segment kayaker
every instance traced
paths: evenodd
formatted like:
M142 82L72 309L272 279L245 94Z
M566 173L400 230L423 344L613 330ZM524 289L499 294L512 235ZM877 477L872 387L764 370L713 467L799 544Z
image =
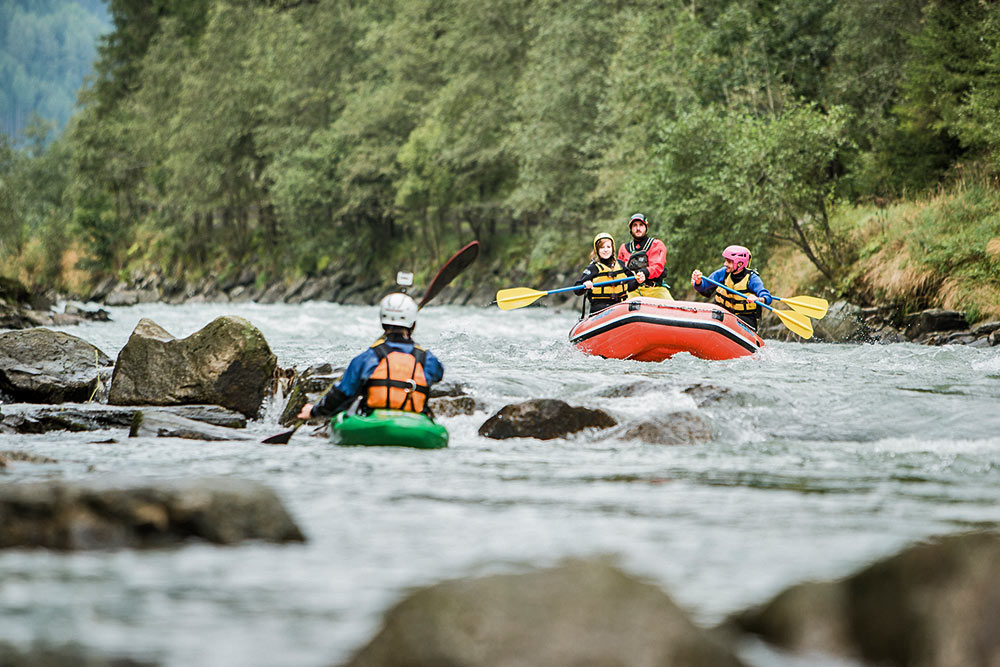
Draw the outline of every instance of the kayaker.
M699 293L708 296L714 292L715 302L729 310L756 330L761 307L757 303L772 304L772 297L755 270L749 269L752 254L744 246L732 245L723 250L724 266L712 273L708 277L746 296L745 300L733 293L702 280L703 273L696 269L692 272L691 283Z
M576 284L583 286L573 293L580 295L586 294L590 305L590 314L595 313L626 299L630 290L635 290L637 285L635 279L611 285L594 287L594 282L599 283L621 279L634 275L632 271L626 268L625 263L614 257L615 241L609 232L601 232L594 237L591 261Z
M331 416L345 410L360 396L359 412L367 412L376 408L389 408L421 413L429 413L428 399L430 386L443 378L443 366L432 353L416 345L411 336L416 324L418 306L412 298L402 293L392 293L380 301L380 320L385 334L370 347L351 361L339 383L335 386L315 404L306 403L298 415L299 419Z
M617 256L630 270L634 271L638 285L635 289L630 291L628 297L643 296L665 299L673 299L663 277L666 259L666 247L661 240L647 236L648 222L642 213L634 213L629 220L629 229L632 239L620 246Z

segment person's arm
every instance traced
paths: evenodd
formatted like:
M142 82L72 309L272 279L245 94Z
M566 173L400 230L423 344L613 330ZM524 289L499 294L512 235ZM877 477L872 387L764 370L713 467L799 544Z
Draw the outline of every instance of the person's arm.
M767 305L772 305L773 297L763 284L762 281L757 274L751 274L748 284L748 288L756 295L758 299Z
M336 385L315 404L306 404L298 416L303 419L318 417L332 416L346 409L357 395L362 382L371 374L372 368L366 368L376 355L369 349L356 357L351 361L340 382Z
M426 356L424 366L424 371L425 377L429 385L439 382L443 377L443 366L435 355L429 351L425 350Z
M707 280L703 280L698 284L694 285L696 291L705 296L711 296L715 291L718 288ZM708 276L709 279L722 283L724 281L725 273L724 267L717 270Z
M582 295L592 288L593 277L597 274L596 263L592 261L584 271L580 279L573 284L577 285L581 285L581 289L574 290L574 295ZM590 283L589 287L584 284Z
M645 279L656 279L661 277L665 269L666 255L666 249L664 244L660 239L655 239L647 252L648 263L646 268L639 270L645 272Z

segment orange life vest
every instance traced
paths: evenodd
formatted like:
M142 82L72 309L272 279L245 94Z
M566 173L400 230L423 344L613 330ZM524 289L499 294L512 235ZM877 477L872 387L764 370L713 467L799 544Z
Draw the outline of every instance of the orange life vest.
M366 404L369 409L386 408L403 410L413 412L424 412L429 394L429 387L424 372L424 363L427 353L422 349L414 346L412 353L407 353L391 347L385 343L379 343L373 349L380 361L366 383L367 390Z

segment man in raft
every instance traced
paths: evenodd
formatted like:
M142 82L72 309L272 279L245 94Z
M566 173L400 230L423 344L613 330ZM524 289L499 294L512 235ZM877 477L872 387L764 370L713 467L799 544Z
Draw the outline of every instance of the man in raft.
M732 312L756 330L761 309L757 301L769 306L772 302L772 297L755 270L750 270L751 252L743 246L731 245L723 250L724 266L707 277L745 296L741 297L727 290L702 280L702 273L697 269L692 272L691 283L699 293L708 296L714 292L715 302Z
M432 353L416 345L411 336L416 324L418 306L411 297L402 293L392 293L380 301L380 320L385 333L373 345L351 361L339 383L335 386L315 404L305 404L297 417L304 420L316 417L328 417L346 410L359 395L362 399L358 411L367 412L376 408L389 408L421 413L429 413L428 399L430 386L443 378L443 366Z
M634 271L638 285L635 291L629 291L628 297L643 296L664 299L673 299L663 279L666 257L666 248L661 240L647 236L648 224L644 214L637 213L632 215L629 221L629 229L632 239L621 245L617 256L630 270Z

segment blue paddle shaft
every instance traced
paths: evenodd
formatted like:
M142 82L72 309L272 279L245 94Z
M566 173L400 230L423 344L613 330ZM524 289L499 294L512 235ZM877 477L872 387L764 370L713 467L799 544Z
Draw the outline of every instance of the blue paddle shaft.
M750 300L743 294L735 290L704 275L703 274L701 279L724 289L745 299ZM774 311L773 307L766 304L761 300L756 301L756 303L765 308Z
M575 285L573 286L556 289L545 292L545 295L574 290L585 289L582 285ZM628 277L599 283L594 283L594 287L615 284L634 279L632 277Z

